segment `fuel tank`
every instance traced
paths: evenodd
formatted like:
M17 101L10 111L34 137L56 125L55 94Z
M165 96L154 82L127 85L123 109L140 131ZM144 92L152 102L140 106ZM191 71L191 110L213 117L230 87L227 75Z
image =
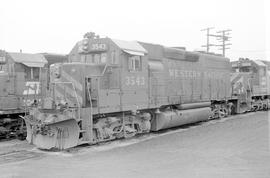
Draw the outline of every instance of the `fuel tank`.
M155 119L152 120L151 125L151 130L154 131L158 131L164 129L175 127L182 125L199 122L199 121L203 121L208 120L209 117L211 113L211 108L209 107L205 107L203 108L199 108L184 110L173 110L156 113L156 115Z

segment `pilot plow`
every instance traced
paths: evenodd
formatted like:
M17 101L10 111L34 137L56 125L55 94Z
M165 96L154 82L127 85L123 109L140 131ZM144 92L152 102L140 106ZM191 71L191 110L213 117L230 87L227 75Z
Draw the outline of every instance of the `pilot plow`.
M69 148L77 146L79 141L79 137L80 129L76 119L72 118L68 118L64 120L55 121L54 119L60 117L56 115L49 115L49 116L45 118L45 121L41 122L35 118L28 117L24 117L27 129L27 136L26 138L28 142L37 146L38 148L43 149L49 150L50 149L60 149L60 150ZM41 114L40 116L39 114L39 119L42 118ZM46 122L46 120L50 120L49 122Z

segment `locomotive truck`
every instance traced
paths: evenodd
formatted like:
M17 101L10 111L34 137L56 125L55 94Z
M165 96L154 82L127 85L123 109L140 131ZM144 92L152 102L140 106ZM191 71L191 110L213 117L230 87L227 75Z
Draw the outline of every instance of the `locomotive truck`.
M108 38L101 38L93 35L78 42L71 51L69 55L69 63L51 65L50 90L49 95L43 99L36 108L31 109L29 114L24 118L27 126L27 140L38 147L44 149L65 149L86 143L93 144L119 138L125 138L140 134L164 129L195 122L208 120L209 118L220 117L228 114L229 102L232 98L232 89L230 80L231 68L229 59L221 56L197 52L192 52L176 47L166 47L161 45L134 41L125 41Z

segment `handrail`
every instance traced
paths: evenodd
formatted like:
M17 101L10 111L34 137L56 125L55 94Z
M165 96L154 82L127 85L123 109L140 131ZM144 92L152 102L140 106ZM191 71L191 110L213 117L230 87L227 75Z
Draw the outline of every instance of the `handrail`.
M76 99L78 108L79 109L78 116L80 120L81 116L80 118L81 114L81 109L80 105L77 94L77 93L74 85L71 81L72 85L75 95Z
M92 122L93 123L93 112L92 97L90 91L90 84L87 80L87 89L90 102L90 117L89 115L90 124ZM89 136L91 140L91 142L93 138L89 135ZM93 132L92 127L90 131ZM90 120L92 119L92 121Z
M106 63L104 68L101 74L102 75L92 75L89 77L87 78L100 77L104 76L104 75L107 69L108 65L107 63ZM99 100L99 90L97 90L98 94L97 92L98 100L98 104L97 102L98 106L98 111L100 114ZM98 87L99 85L99 78L98 80Z
M92 105L93 107L92 103L92 99L90 91L90 89L89 85L90 85L88 81L87 82L87 89L90 102L90 107L91 105L90 109L91 115L92 113L92 109L93 111Z

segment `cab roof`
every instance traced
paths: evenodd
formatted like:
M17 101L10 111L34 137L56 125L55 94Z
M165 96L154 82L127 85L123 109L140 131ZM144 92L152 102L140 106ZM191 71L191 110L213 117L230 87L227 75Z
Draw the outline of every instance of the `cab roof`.
M14 62L19 63L21 63L29 67L44 67L45 64L48 63L44 56L41 54L35 54L23 53L19 53L9 52L9 54L14 61Z
M138 55L143 56L148 53L146 49L136 41L128 41L113 39L111 39L113 42L114 43L121 49L125 52L130 54L133 55Z

